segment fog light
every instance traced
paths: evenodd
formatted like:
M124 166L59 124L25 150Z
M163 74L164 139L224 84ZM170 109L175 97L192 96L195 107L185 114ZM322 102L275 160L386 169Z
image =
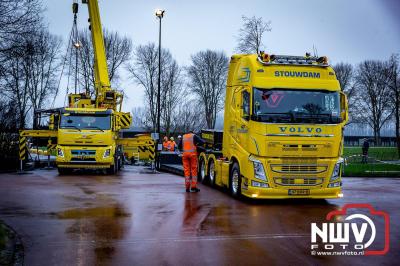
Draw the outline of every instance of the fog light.
M252 185L253 187L268 188L269 186L268 184L255 181L252 181Z
M251 196L254 198L258 197L258 194L252 194Z
M343 193L339 193L338 196L340 198L342 198L344 196Z
M341 186L341 182L333 182L335 183L330 183L328 186L328 188L336 187L340 187Z

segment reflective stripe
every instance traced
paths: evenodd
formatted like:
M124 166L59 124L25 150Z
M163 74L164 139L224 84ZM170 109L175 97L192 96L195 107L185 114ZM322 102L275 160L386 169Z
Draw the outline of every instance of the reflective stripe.
M185 134L183 137L182 143L183 148L183 152L196 152L196 148L194 144L194 134L190 133L189 134Z

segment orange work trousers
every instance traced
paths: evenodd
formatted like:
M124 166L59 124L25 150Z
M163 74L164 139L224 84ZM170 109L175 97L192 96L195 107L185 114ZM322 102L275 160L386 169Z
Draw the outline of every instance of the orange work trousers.
M192 189L197 187L197 165L198 161L196 153L184 153L182 159L184 171L185 181L185 185L186 189L192 188ZM191 183L190 181L191 178Z

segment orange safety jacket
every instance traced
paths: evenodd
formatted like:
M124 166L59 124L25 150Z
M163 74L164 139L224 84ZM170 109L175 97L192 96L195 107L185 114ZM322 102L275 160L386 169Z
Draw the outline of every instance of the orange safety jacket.
M183 136L182 141L183 155L186 155L197 154L196 151L196 147L194 143L194 135L193 133L189 133L184 135Z
M171 151L175 151L176 144L175 141L170 141L170 146L168 150Z
M164 140L163 145L164 150L168 151L169 150L171 146L171 142L169 141L165 141Z

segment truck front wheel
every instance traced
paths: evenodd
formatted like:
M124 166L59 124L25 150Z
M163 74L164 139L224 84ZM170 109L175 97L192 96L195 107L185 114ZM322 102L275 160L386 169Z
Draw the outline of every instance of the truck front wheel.
M114 164L113 165L109 165L111 166L107 169L107 174L112 175L116 174L116 173L118 170L118 162L115 158L114 160Z
M204 183L206 179L206 171L205 162L203 158L200 158L199 163L199 169L198 178L198 182L200 182Z
M232 167L230 177L230 184L229 189L232 196L236 198L240 198L241 194L241 180L240 169L238 163L234 162Z
M70 174L72 173L72 169L68 168L57 168L58 170L59 175L65 175Z

